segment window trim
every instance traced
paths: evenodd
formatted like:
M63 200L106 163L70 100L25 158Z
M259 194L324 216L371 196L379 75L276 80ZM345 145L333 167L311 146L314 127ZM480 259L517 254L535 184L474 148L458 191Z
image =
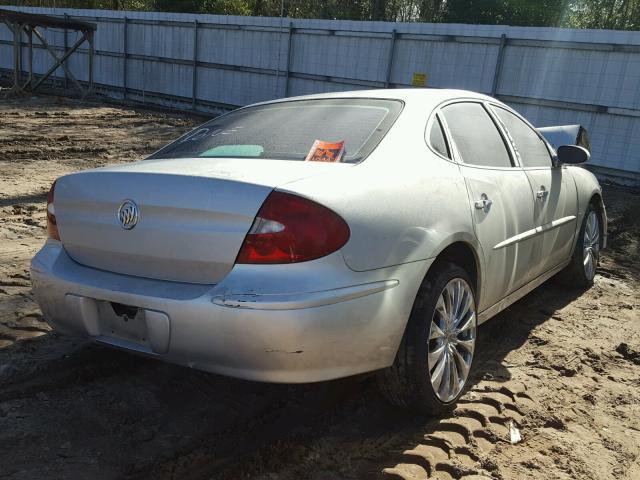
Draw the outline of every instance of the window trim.
M439 113L437 107L429 117L423 137L425 142L430 150L438 156L443 159L450 162L455 163L451 144L447 134L447 130L442 117ZM433 147L430 140L430 135L434 122L438 122L442 132L448 154L448 156L444 156Z
M522 168L516 159L514 152L510 143L505 136L500 124L496 120L494 112L488 108L489 102L482 99L474 98L458 98L454 99L448 99L437 106L433 114L440 114L441 123L445 132L445 136L451 151L454 163L470 168L477 168L489 170L504 171L512 171L515 169ZM479 104L484 109L496 128L499 135L502 140L512 166L497 166L470 164L463 161L452 135L443 111L447 106L457 103L474 103Z
M555 156L548 142L537 130L534 126L521 115L513 109L506 105L493 102L487 102L487 104L493 114L500 125L502 133L510 145L509 148L513 150L514 157L517 161L519 168L526 171L533 170L538 170L552 168L556 166ZM548 156L549 154L550 165L546 166L525 166L515 148L515 139L513 139L507 127L503 123L495 109L500 108L514 115L533 131L536 136L541 140L547 150Z

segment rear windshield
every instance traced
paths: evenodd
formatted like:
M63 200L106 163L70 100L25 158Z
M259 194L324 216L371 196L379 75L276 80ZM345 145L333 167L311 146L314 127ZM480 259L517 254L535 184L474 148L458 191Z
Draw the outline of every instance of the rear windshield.
M293 101L243 108L216 118L189 133L157 152L149 158L187 158L200 157L207 158L218 157L330 161L353 163L363 160L376 146L388 131L402 110L402 102L395 100L373 99L323 99Z

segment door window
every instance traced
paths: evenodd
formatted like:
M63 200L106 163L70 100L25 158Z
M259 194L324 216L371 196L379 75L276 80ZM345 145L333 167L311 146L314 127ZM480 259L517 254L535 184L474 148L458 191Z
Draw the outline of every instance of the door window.
M524 167L551 167L552 163L550 154L545 143L534 130L517 116L503 108L495 106L494 109L498 116L505 126L511 138L515 151Z
M493 121L483 106L478 103L467 102L451 104L443 108L443 113L454 143L464 163L493 167L511 167L512 165L508 152L502 137Z

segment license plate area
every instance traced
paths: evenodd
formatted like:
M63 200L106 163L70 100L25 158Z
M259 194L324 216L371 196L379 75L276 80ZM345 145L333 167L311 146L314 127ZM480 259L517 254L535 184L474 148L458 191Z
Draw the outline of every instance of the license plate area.
M149 346L148 340L147 323L145 317L145 310L134 306L105 301L98 301L97 304L101 335Z

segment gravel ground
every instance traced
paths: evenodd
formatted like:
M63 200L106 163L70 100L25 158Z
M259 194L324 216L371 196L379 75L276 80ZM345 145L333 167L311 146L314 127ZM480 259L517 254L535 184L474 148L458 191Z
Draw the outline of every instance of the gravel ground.
M77 170L138 159L197 124L193 118L49 97L0 101L0 479L83 478L226 479L248 478L281 479L439 478L556 479L640 479L640 193L606 184L604 194L610 217L610 249L605 252L594 287L585 292L568 290L553 279L483 326L471 388L454 412L441 418L417 416L392 409L381 399L370 376L320 384L291 386L251 383L197 372L59 336L48 328L31 294L27 263L45 239L45 203L47 190L55 177ZM515 445L510 442L510 427L517 428L523 439Z

